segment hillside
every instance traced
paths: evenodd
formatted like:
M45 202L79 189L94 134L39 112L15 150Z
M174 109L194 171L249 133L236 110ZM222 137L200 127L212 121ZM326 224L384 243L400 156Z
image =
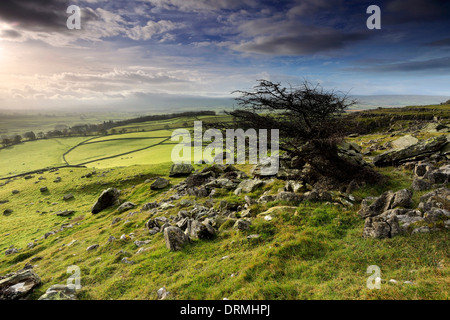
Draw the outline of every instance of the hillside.
M449 233L450 199L450 152L448 147L450 105L380 109L348 115L357 123L349 127L347 141L340 146L342 155L364 162L386 177L384 183L353 186L340 190L323 190L291 177L295 169L285 163L279 176L261 177L252 165L194 165L195 173L188 169L184 175L173 176L170 153L173 146L167 141L173 128L192 126L193 119L180 119L157 125L151 122L128 124L105 136L40 140L13 147L9 150L0 150L1 177L64 164L87 166L56 169L0 180L0 299L7 296L4 281L15 277L15 272L32 272L40 278L25 297L32 300L41 298L52 285L67 284L69 266L79 266L82 288L74 292L62 291L60 298L107 300L114 299L366 299L448 299L450 286ZM367 288L368 267L374 265L381 269L381 290ZM112 201L97 214L91 210L105 189L113 193ZM181 229L191 238L185 244L182 238L171 243L168 228ZM224 118L209 117L207 121L224 121ZM19 159L22 153L30 153L27 158ZM389 225L388 235L383 231Z

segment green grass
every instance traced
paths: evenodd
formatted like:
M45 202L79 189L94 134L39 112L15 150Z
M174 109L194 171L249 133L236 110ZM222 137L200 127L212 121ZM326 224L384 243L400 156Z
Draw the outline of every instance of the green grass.
M24 172L41 169L46 167L59 166L65 164L62 158L63 153L72 147L86 140L86 137L75 137L71 138L67 138L47 139L27 142L16 145L0 150L0 176L7 176Z
M162 142L165 138L157 138L153 139L126 139L110 140L94 143L89 143L78 146L66 155L66 159L69 164L79 164L92 161L98 159L115 156L124 153L130 152L155 145Z
M150 218L145 212L129 217L127 212L120 214L112 208L93 216L89 211L99 193L106 187L115 186L122 190L121 199L134 202L140 206L147 202L169 197L162 191L152 191L144 181L150 177L158 175L167 176L171 164L138 166L106 170L89 179L81 178L90 169L61 169L58 174L63 180L59 183L48 183L55 177L55 173L44 173L43 177L47 179L35 184L36 178L30 180L18 179L0 188L0 199L10 199L9 203L1 205L1 209L9 207L15 208L13 214L7 217L0 215L0 248L2 253L11 245L24 249L18 254L10 256L0 255L0 275L19 269L35 255L44 258L34 263L36 272L42 277L43 285L34 292L32 297L37 299L51 284L66 283L66 267L76 264L81 268L82 288L79 292L80 299L156 299L156 291L164 285L171 293L171 299L303 299L446 299L449 295L449 231L398 237L392 239L374 240L361 238L364 221L356 215L357 208L347 209L319 203L301 203L295 213L277 213L269 223L261 217L255 218L249 231L239 232L226 227L212 241L195 241L180 252L168 252L161 233L150 237L144 223ZM413 285L383 283L381 290L369 290L366 286L367 277L366 270L369 265L379 265L384 280L413 281ZM152 239L148 250L136 256L137 247L131 241L117 241L107 245L108 236L112 235L117 238L131 231L138 240ZM81 224L39 241L34 249L26 249L26 245L51 230L58 229L61 224L77 221ZM135 265L124 265L116 254L120 249L129 252ZM73 208L78 211L70 218L57 217L51 212ZM391 187L402 187L407 173L399 171ZM75 196L75 200L64 203L62 195L71 191ZM86 252L86 247L96 243L101 245L97 251ZM226 198L233 202L241 198L225 194L214 201ZM44 184L49 187L49 194L41 194L38 187ZM248 240L247 235L259 233L260 239ZM110 224L115 217L122 217L122 221L115 225ZM22 190L20 194L12 196L12 189ZM383 191L373 187L365 193ZM173 185L183 178L170 179ZM74 239L78 240L73 246L66 246ZM43 216L36 211L49 211ZM176 209L166 214L177 214ZM277 183L273 183L273 188L279 187Z
M166 248L162 233L150 236L144 226L151 214L139 211L145 203L167 199L175 192L168 189L157 191L151 190L147 179L162 176L170 180L172 186L178 184L184 178L170 178L171 152L174 145L167 142L151 148L106 160L91 162L88 168L67 168L35 175L32 179L16 178L0 187L0 200L10 200L0 206L0 275L19 270L27 263L32 263L43 284L34 291L31 298L36 299L52 285L67 283L67 266L74 265L80 266L82 288L77 294L79 299L157 299L156 291L164 285L171 293L168 299L364 299L448 299L450 286L449 230L380 240L362 238L364 222L357 214L358 205L349 208L322 203L298 203L295 210L280 210L272 214L273 219L269 222L257 215L273 206L290 204L279 202L254 205L250 208L255 217L249 231L234 231L232 220L223 224L215 239L207 241L194 241L179 252L171 252ZM168 126L181 126L187 119L172 119L166 122L136 124L127 126L127 133L97 138L75 148L66 156L71 162L77 163L136 149L158 140L169 131L147 131ZM30 146L34 150L29 163L39 169L56 160L62 161L60 155L87 138L70 138L31 142L0 151L0 160L12 170L25 159L26 151L14 148ZM359 200L369 196L377 196L386 191L409 188L413 178L411 172L388 167L377 170L388 178L384 184L366 185L352 194ZM121 189L120 201L131 201L138 205L136 209L119 214L115 206L95 215L90 213L90 209L101 192L110 186ZM380 290L369 290L365 284L369 275L365 272L370 265L379 265L383 282ZM212 198L216 209L222 200L243 203L245 197L226 190L219 190ZM264 191L274 195L286 182L279 180L274 181L248 195L257 199ZM144 252L138 255L134 240L152 240ZM134 233L134 239L107 243L107 239L112 235L118 239L121 235ZM74 226L43 239L45 233L56 230L68 222ZM173 202L177 207L160 214L168 217L178 214L180 199ZM71 217L57 217L54 212L67 209L76 211ZM22 250L17 254L5 256L4 252L12 245ZM364 136L352 140L362 144L376 136ZM202 204L207 200L185 195L183 198ZM100 248L90 253L85 249L92 244L100 244ZM237 165L238 168L249 174L252 165ZM70 192L75 196L74 200L64 201L62 196ZM130 265L120 263L123 256L137 263ZM413 198L415 206L423 192L414 192ZM7 216L1 214L5 209L13 209L12 215ZM259 234L259 239L247 239L250 234ZM38 189L46 185L50 191L43 193ZM81 177L96 170L91 179ZM123 220L112 226L112 220L119 217ZM27 249L29 242L36 242L35 248ZM388 279L397 279L398 284L387 283ZM2 158L2 151L10 152L6 159ZM402 281L413 281L415 285L405 285ZM127 216L130 211L138 211L134 216ZM35 257L42 257L39 261L30 262ZM12 195L12 190L20 190L19 194ZM61 182L53 182L59 175ZM120 249L128 253L118 255ZM73 240L77 240L72 246L67 245ZM144 137L151 139L126 139Z

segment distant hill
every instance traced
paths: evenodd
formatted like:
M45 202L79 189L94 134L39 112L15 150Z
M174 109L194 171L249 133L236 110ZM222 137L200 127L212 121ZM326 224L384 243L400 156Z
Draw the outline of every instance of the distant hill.
M450 96L439 96L417 95L369 95L365 96L361 95L350 96L358 101L353 107L349 108L353 110L370 109L380 107L398 107L409 106L426 105L439 104L448 100Z

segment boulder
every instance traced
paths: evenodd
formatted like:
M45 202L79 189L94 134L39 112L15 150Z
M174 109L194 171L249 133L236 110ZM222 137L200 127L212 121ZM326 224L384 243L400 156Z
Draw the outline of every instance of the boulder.
M248 230L250 228L251 222L249 220L239 219L234 223L233 229L236 229L242 231Z
M151 184L150 188L153 190L158 190L166 188L168 185L169 187L170 182L169 180L159 177Z
M44 193L49 191L47 187L45 186L43 187L41 187L40 190L41 193Z
M394 197L392 202L390 206L390 208L400 207L409 208L412 204L412 193L410 190L406 189L402 189L394 193Z
M450 210L450 189L446 188L439 188L426 194L421 197L420 200L419 209L426 211L433 207L438 208L447 209L445 210Z
M70 194L67 194L63 196L63 200L66 201L73 199L74 199L74 195L72 193L68 193Z
M118 200L120 192L118 189L113 188L109 188L109 189L104 190L92 208L91 212L94 214L98 213L105 209L114 205Z
M13 212L13 210L11 209L6 209L3 211L3 215L6 216L8 216L12 214Z
M170 171L169 176L172 177L186 176L191 174L194 169L192 165L190 164L176 164L174 163L171 167Z
M383 166L396 165L406 162L416 160L422 159L429 156L438 151L447 143L447 137L443 135L431 138L427 140L419 142L411 146L402 149L390 151L386 152L375 157L373 161L374 165L381 167Z
M55 212L55 215L59 216L64 217L72 215L72 214L76 212L73 210L65 210L61 211Z
M88 251L92 251L98 248L99 248L99 244L95 244L90 246L85 250Z
M167 248L172 251L177 251L182 250L183 246L187 243L190 242L190 239L180 228L172 226L170 227L165 228L164 233L164 237L166 245Z
M298 202L302 200L302 198L300 195L293 192L282 191L277 194L276 199L278 201L294 202Z
M191 219L189 219L186 227L185 234L191 238L192 239L202 239L200 240L207 239L205 240L213 239L215 235L215 231L213 227L207 223L203 223L197 220Z
M117 210L121 213L132 209L136 207L136 204L133 203L128 201L129 202L125 202L119 206Z
M279 157L273 156L262 160L252 168L251 173L254 177L262 177L273 176L277 175L280 166L279 162Z
M416 138L410 135L406 135L404 136L399 138L391 142L392 148L395 149L403 149L411 146L419 142L420 141Z
M415 178L412 183L411 188L416 191L422 191L426 190L431 189L432 185L427 181L423 179L419 178Z
M8 276L4 278L0 277L0 300L15 300L23 297L32 292L33 289L41 284L41 280L39 276L30 269L26 269Z
M384 213L378 216L370 217L366 218L365 223L363 234L363 238L375 238L379 239L386 238L390 238L399 234L400 234L400 228L397 217L396 215L391 215L388 213Z
M388 191L384 193L378 197L368 197L363 200L361 204L361 207L358 213L362 218L365 218L377 216L390 209L392 209L398 206L405 207L409 207L412 202L412 191L405 189L403 189L396 192Z
M432 184L442 184L450 182L450 165L446 165L434 170L430 170L424 174L424 179L428 179Z
M77 300L75 293L76 290L74 285L54 285L47 289L47 291L37 300Z
M423 177L426 173L435 169L435 167L431 164L427 162L421 161L417 163L414 168L414 174L419 177Z
M293 192L297 193L298 192L305 191L306 189L303 183L293 180L288 180L285 185L284 190L289 192Z
M254 191L258 188L264 185L264 181L257 179L249 179L242 181L237 188L239 188L243 191L241 192L249 193Z

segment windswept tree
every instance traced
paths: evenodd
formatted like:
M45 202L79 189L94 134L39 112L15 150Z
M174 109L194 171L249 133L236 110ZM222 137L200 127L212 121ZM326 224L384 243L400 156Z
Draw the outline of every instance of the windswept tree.
M240 95L236 99L238 108L228 113L234 117L236 127L246 129L252 128L259 129L279 129L280 137L280 149L293 156L297 156L300 164L308 163L319 175L329 177L340 182L348 182L356 178L360 180L374 178L374 172L348 162L338 156L337 144L342 141L344 133L343 116L347 108L355 103L344 94L333 91L325 91L322 87L305 82L298 86L283 87L280 83L275 83L265 80L258 80L258 84L251 91L234 91Z

